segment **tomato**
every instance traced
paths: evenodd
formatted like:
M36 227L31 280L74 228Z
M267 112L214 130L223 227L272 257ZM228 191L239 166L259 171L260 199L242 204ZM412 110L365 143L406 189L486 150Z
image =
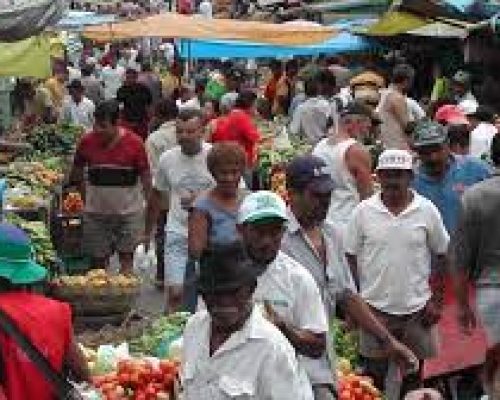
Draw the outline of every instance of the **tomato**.
M104 376L96 376L91 378L92 382L92 383L95 387L99 388L100 387L105 383L105 379Z
M340 393L339 400L350 400L352 399L350 391L346 390L345 390Z
M164 375L161 370L157 369L156 369L151 373L152 379L156 382L163 382L164 378Z
M164 381L163 379L164 386L167 391L169 391L172 389L175 378L175 377L176 376L169 373L164 375Z
M131 375L127 372L123 372L118 375L118 383L123 386L127 386L130 382L131 378Z
M163 373L169 373L176 374L177 370L177 367L175 363L171 361L167 360L161 360L160 363L160 368Z
M131 372L131 371L133 368L133 362L129 360L120 360L117 365L117 367L118 373L125 372Z
M139 373L136 371L135 371L130 374L130 386L135 387L139 386L140 382Z
M362 398L362 400L373 400L373 399L372 395L368 394L364 394Z
M146 400L146 395L145 393L141 391L138 391L135 393L134 400Z

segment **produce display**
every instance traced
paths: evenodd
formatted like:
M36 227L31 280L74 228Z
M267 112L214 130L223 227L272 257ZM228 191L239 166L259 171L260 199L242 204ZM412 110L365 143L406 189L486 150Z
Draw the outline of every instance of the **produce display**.
M69 124L59 124L51 125L41 125L34 128L25 138L26 142L33 146L33 150L30 154L31 159L38 159L45 158L56 155L57 156L71 154L79 138L83 134L83 130L81 127Z
M17 226L25 231L31 239L35 255L35 259L39 264L48 268L56 263L56 253L50 238L48 230L44 222L38 221L28 221L13 213L8 213L6 216L6 221Z
M102 393L105 400L120 400L124 399L145 400L167 400L177 398L178 392L179 362L170 360L161 360L158 362L146 360L122 360L118 362L116 371L100 376L93 377L93 383Z
M356 334L347 330L341 321L337 319L332 319L330 323L330 331L333 337L333 342L335 349L335 354L339 360L343 360L352 366L357 366L359 363L358 354L359 356L358 342L358 338Z
M84 208L84 204L80 193L76 192L70 192L65 195L63 199L62 211L67 214L76 214L81 212Z
M382 400L382 393L375 387L371 378L364 376L355 374L348 360L344 359L340 359L338 365L338 369L337 373L338 381L337 388L339 400Z
M137 277L118 274L120 275L110 275L103 269L93 269L85 275L67 276L62 276L55 279L51 282L52 286L60 293L75 294L75 293L91 291L92 292L98 292L101 294L108 292L113 294L117 292L126 293L137 290L141 281Z
M9 188L16 188L18 191L26 193L33 199L37 198L42 199L47 198L49 193L56 185L60 183L63 177L59 170L48 168L55 165L55 161L51 159L51 163L47 164L40 162L15 162L10 165L5 175ZM17 203L22 205L23 200L18 198ZM13 199L10 199L11 205L17 201ZM24 201L27 205L31 205L28 201Z
M179 312L161 317L154 321L150 328L146 330L142 336L134 340L130 341L130 349L133 354L148 354L162 358L168 355L170 344L181 336L188 318L190 314L186 312Z
M265 187L269 189L271 172L273 171L273 167L279 166L283 166L297 155L306 154L311 150L311 146L301 141L295 141L291 140L291 146L280 150L273 147L266 147L260 148L257 167L258 174Z

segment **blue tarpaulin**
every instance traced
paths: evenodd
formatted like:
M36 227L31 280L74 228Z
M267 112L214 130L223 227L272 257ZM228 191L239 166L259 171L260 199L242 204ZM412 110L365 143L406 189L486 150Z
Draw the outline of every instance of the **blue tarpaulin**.
M222 40L180 40L178 48L181 58L202 59L241 58L282 58L294 56L313 56L323 54L333 54L345 52L356 52L365 51L374 48L375 44L368 39L346 32L342 32L336 36L319 44L302 46L279 46L250 42Z

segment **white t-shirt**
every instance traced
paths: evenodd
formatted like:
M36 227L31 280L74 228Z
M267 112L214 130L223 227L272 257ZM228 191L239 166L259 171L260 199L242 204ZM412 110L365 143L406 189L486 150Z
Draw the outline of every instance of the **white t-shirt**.
M199 8L199 14L205 18L211 19L213 16L213 8L212 3L208 0L204 0L200 3Z
M211 145L207 143L203 143L201 151L196 156L188 156L181 152L181 146L177 146L165 152L160 158L154 180L154 187L160 191L166 192L170 192L170 204L166 228L166 231L173 232L187 237L188 231L188 212L181 207L181 197L190 197L192 194L197 195L215 186L215 181L208 170L206 161Z
M65 122L70 122L76 125L82 126L86 131L90 131L93 127L94 121L94 117L95 105L91 100L84 96L81 101L77 103L73 100L71 96L66 96L63 102L62 113L62 120Z
M449 237L438 210L431 201L413 192L414 198L408 207L397 216L393 215L382 202L379 192L361 202L355 209L351 220L347 227L344 243L346 254L356 255L361 296L364 300L378 310L395 315L405 315L414 313L422 309L431 296L431 290L428 282L431 270L431 254L445 254L449 243Z
M412 98L408 97L406 97L406 101L408 113L408 119L410 122L414 122L424 118L426 117L426 113L425 112L418 102Z
M494 137L497 133L496 127L492 124L486 122L482 122L470 133L470 147L469 151L470 155L480 158L485 155L489 156L491 152L491 144Z
M101 79L104 85L104 94L105 100L108 100L116 98L117 91L122 85L125 71L123 67L119 66L113 69L111 66L107 66L102 69L101 75Z
M184 400L224 400L229 398L255 400L267 399L280 400L312 400L313 396L310 384L297 362L294 349L278 329L263 317L258 308L254 308L250 318L240 330L233 333L211 357L210 354L210 316L206 310L199 311L190 318L184 331L183 342L183 367L182 374L184 390L183 396Z
M280 251L274 261L269 265L267 270L259 277L257 287L254 294L255 303L269 302L275 311L287 322L298 328L307 330L317 333L328 333L328 324L325 310L319 289L314 279L309 271L286 254ZM318 359L313 359L303 356L298 356L300 362L306 371L312 383L333 383L328 361L325 357Z
M350 218L354 209L360 201L360 197L357 188L355 179L350 172L347 167L345 156L347 152L352 145L356 144L356 140L352 139L344 140L333 144L329 138L325 138L320 141L313 150L313 155L321 158L325 163L335 185L331 195L331 200L327 218L328 222L334 225L346 225Z

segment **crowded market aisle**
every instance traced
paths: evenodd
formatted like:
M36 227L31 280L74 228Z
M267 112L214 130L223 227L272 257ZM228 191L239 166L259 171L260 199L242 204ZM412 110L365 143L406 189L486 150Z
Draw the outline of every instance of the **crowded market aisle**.
M52 76L47 79L17 78L13 98L15 120L0 144L4 189L0 244L0 342L18 355L4 358L0 399L61 398L71 389L66 378L79 382L77 389L85 399L280 399L351 400L494 399L498 398L498 322L494 312L500 300L497 284L498 243L495 239L500 198L496 184L500 153L500 103L482 84L492 77L462 65L436 77L434 87L422 84L424 66L410 53L391 58L376 54L248 60L215 60L192 62L185 76L172 40L139 39L101 44L86 41L78 53L54 61ZM26 345L10 328L13 324L48 359L57 376L19 354ZM67 377L59 374L66 363L72 373ZM32 350L23 350L32 361Z

